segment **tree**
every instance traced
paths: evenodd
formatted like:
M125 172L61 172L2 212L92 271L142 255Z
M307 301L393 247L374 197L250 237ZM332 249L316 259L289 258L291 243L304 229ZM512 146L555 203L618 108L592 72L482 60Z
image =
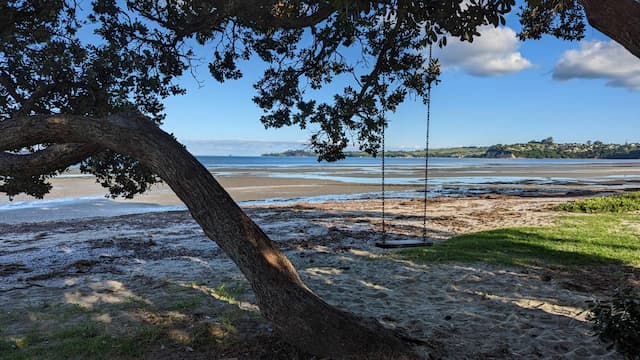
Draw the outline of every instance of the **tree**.
M293 0L217 1L135 1L95 0L90 9L80 10L72 0L11 1L0 2L0 190L11 196L22 192L42 198L51 188L46 179L79 162L82 171L94 174L113 196L131 197L146 190L150 184L164 180L186 205L205 233L225 251L249 280L263 314L288 341L312 353L334 357L415 357L400 336L371 320L360 318L328 305L303 284L293 266L262 231L240 209L206 169L173 138L158 127L164 118L162 101L166 96L185 93L175 80L192 67L193 47L203 46L211 51L209 70L214 78L221 81L242 77L239 62L256 56L271 65L256 86L255 102L266 112L261 121L271 127L294 125L315 130L310 142L322 160L335 160L344 156L343 150L353 138L362 150L375 154L379 148L380 132L385 123L384 112L393 111L411 93L424 99L439 74L438 61L427 62L429 44L445 45L449 36L472 42L480 26L505 24L505 15L513 10L514 0L475 1L445 0L432 2L412 1L297 1ZM538 37L545 33L571 39L579 39L584 28L581 11L598 8L589 1L532 1L522 11L523 37ZM313 91L341 76L353 78L353 83L334 96L333 102L320 103L313 99Z
M538 39L543 35L548 34L568 40L574 40L582 38L584 30L584 17L586 17L590 25L599 30L623 46L635 56L640 58L640 3L636 0L610 0L606 1L596 0L527 0L527 7L521 10L521 22L524 30L520 33L520 39Z

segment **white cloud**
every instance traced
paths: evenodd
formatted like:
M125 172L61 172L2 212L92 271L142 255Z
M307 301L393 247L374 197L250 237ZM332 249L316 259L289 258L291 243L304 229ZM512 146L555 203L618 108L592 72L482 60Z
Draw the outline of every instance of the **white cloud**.
M279 141L257 140L229 139L227 140L187 140L183 141L188 150L195 155L220 155L224 156L228 155L241 156L258 156L267 153L274 153L289 150L297 150L306 148L306 143L302 141Z
M640 59L637 58L620 45L612 41L585 41L580 44L580 48L576 50L569 50L564 53L556 65L553 72L553 79L558 80L566 80L582 78L587 79L605 79L608 86L627 88L631 90L640 91Z
M444 69L459 69L475 76L497 76L521 71L532 67L532 63L519 52L520 43L515 33L511 28L503 27L484 26L479 29L481 37L475 37L473 43L463 42L449 36L447 46L435 52L435 56L438 57Z

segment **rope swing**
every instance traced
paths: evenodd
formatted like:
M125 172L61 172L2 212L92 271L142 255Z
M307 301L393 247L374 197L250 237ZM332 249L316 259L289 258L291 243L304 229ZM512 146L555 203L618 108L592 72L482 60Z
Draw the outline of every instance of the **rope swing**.
M425 154L424 181L423 221L422 235L422 239L387 240L386 217L386 209L385 170L385 130L384 115L381 133L381 195L382 209L381 213L382 219L382 228L381 241L376 242L375 246L386 249L395 248L423 247L434 245L428 240L427 217L428 188L429 151L430 141L431 105L431 97L432 79L428 83L425 103L427 108L426 121ZM429 48L429 64L431 67L432 61L432 46L430 43Z

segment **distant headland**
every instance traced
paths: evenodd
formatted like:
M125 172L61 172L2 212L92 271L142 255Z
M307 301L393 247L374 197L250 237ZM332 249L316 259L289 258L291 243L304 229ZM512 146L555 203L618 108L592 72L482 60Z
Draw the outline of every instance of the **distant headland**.
M519 143L506 145L500 144L482 147L475 146L429 149L429 157L472 158L524 158L547 159L559 158L572 159L640 159L640 143L612 144L606 144L600 141L588 141L584 143L555 143L552 137L538 141L534 140L524 143ZM282 157L316 156L315 152L304 150L289 150L284 152L264 154L261 156ZM424 157L425 150L417 150L413 151L385 151L385 157ZM358 151L345 152L346 157L371 157L366 152Z

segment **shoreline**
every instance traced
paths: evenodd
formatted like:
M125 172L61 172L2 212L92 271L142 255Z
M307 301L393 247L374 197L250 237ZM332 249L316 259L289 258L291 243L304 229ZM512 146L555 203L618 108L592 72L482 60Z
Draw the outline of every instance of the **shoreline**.
M187 211L186 207L166 185L156 186L151 191L131 199L112 199L99 195L92 195L91 191L101 190L91 179L83 178L54 179L54 189L51 195L41 200L34 200L25 196L18 196L12 201L0 202L0 224L30 223L106 217L173 211ZM252 178L239 178L231 177L221 179L220 183L241 207L270 206L290 206L300 203L318 204L335 202L368 201L374 203L381 203L381 192L379 187L365 184L347 184L338 182L312 181L301 179L288 179ZM577 182L561 182L554 184L529 180L524 182L510 183L482 183L429 185L428 202L436 202L440 199L485 196L555 197L592 196L637 190L635 181L619 181L603 183L597 185ZM424 195L423 186L395 185L386 185L386 199L404 199L409 200L422 199ZM80 189L86 192L80 196L75 196ZM261 180L265 180L263 185L257 185ZM224 186L229 182L235 186Z
M519 195L524 196L594 194L623 191L640 190L640 162L626 161L541 162L517 161L449 161L429 168L429 197L454 197L490 194ZM340 200L377 199L380 195L380 169L377 163L369 161L334 164L323 163L312 165L289 159L270 167L252 158L242 161L215 158L219 165L203 159L216 179L229 193L234 200L242 205L291 204L298 202L322 202ZM51 180L53 189L42 201L23 195L16 196L11 203L6 196L0 197L0 223L13 223L35 219L39 221L70 219L76 217L114 216L126 214L184 209L184 205L166 184L153 185L151 190L130 200L105 198L106 189L97 184L92 176L79 174L76 169ZM399 161L388 165L386 175L386 189L388 198L422 198L424 168L417 162Z
M640 161L594 161L585 162L534 163L513 161L495 162L451 162L441 166L430 164L429 171L429 179L431 184L461 184L478 185L492 183L522 183L528 181L555 183L570 182L594 184L602 184L618 182L640 183ZM307 188L326 186L330 187L341 186L347 188L356 186L374 188L379 187L381 174L380 164L367 162L361 163L318 163L314 165L294 163L256 164L212 164L205 161L203 165L207 166L212 175L240 201L264 198L264 190L288 186L305 188L293 192L303 195ZM52 179L53 189L52 197L68 197L68 193L78 196L105 194L105 189L96 184L93 175L82 174L76 169L71 169L66 173ZM389 186L420 186L424 175L424 164L410 162L388 163L385 176ZM166 186L158 186L152 190L159 192L168 190ZM249 188L256 188L256 192L248 193ZM310 190L315 193L320 192L316 189Z

